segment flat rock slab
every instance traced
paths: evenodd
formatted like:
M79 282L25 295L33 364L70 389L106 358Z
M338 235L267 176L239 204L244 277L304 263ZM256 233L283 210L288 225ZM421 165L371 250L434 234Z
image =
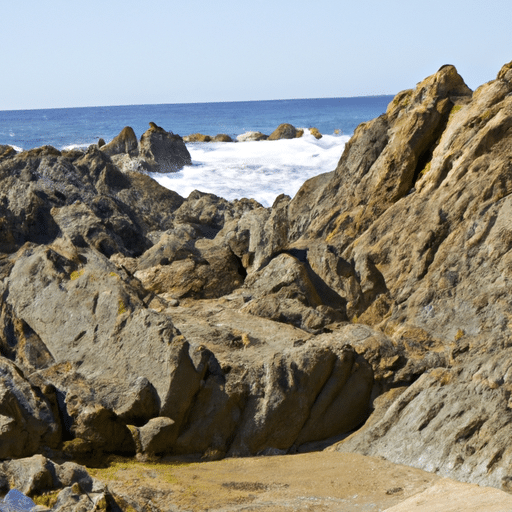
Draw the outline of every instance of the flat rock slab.
M446 478L436 482L426 490L407 499L399 504L388 509L384 512L437 512L441 510L445 512L457 512L461 511L468 512L504 512L512 510L512 496L504 491L489 487L481 487L475 484L465 484Z
M355 454L324 451L297 455L263 457L227 458L219 461L185 464L181 461L167 459L155 464L147 463L115 463L109 468L91 471L94 476L106 483L114 494L137 500L139 490L143 490L145 504L149 498L158 509L181 511L191 510L212 512L249 510L262 511L303 511L307 510L356 512L365 511L382 511L426 490L442 478L414 468L393 464L382 459Z
M312 338L311 334L290 325L255 316L247 313L240 312L239 308L244 304L242 298L234 296L232 300L226 298L196 301L186 300L180 301L180 306L167 309L174 324L191 344L203 345L213 351L217 358L239 363L246 363L256 360L262 360L286 349L303 343Z

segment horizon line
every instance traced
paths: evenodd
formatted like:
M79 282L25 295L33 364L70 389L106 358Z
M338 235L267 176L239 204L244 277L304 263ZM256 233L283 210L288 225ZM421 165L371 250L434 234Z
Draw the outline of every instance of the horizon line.
M394 97L397 94L372 94L370 95L340 96L331 96L311 98L284 98L274 99L252 100L241 100L231 101L227 100L219 101L178 102L170 103L140 103L126 104L104 105L75 106L73 107L42 107L34 108L12 109L0 109L0 112L18 112L44 110L64 110L75 109L98 108L132 107L166 105L193 105L208 104L231 103L267 102L280 101L293 101L312 100L335 99L346 99L387 97L386 96Z

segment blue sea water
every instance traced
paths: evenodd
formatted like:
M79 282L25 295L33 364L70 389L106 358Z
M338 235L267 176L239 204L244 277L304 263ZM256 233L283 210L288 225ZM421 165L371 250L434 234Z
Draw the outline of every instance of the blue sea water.
M108 142L126 126L131 126L139 138L148 128L148 123L152 121L167 130L182 136L197 132L210 135L225 133L233 137L251 130L269 134L280 124L286 122L301 128L316 127L322 134L333 134L336 129L346 135L351 135L358 124L376 117L384 112L393 96L373 96L367 97L307 99L179 104L143 105L73 108L10 111L0 111L0 144L8 144L24 150L48 144L60 149L71 146L87 146L97 142L100 137Z
M229 200L247 197L255 199L265 206L270 206L279 194L294 195L306 180L321 173L334 170L348 140L358 125L382 114L393 96L375 96L370 97L182 104L99 107L14 111L0 111L0 144L12 145L18 150L25 150L44 145L52 145L58 149L85 148L102 138L108 143L126 126L131 126L139 138L148 129L150 120L167 130L183 136L198 132L209 135L225 133L233 138L248 131L260 131L268 135L280 124L286 122L306 131L300 139L234 143L187 143L193 164L177 172L151 175L162 185L186 197L194 190L216 194ZM315 127L324 135L319 141L309 133L309 127Z

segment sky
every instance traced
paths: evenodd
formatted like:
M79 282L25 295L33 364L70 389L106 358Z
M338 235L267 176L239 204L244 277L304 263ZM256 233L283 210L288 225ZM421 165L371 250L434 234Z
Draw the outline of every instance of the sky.
M512 61L512 2L508 0L431 0L419 3L409 0L310 1L296 0L222 1L122 0L17 0L3 3L0 18L0 42L2 69L0 76L0 110L11 110L89 106L203 102L358 96L392 94L411 87L446 64L453 64L472 89L494 78L503 64Z

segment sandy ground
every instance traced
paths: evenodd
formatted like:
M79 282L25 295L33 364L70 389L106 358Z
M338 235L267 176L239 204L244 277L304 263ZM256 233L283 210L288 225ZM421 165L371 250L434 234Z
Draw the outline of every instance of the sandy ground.
M496 489L481 488L475 485L462 484L416 469L391 463L383 459L354 454L325 451L298 455L228 459L212 462L186 463L168 459L153 463L140 463L117 459L108 468L90 469L93 475L108 483L110 490L116 494L136 498L138 503L150 501L165 511L342 511L346 512L359 511L427 512L460 510L485 512L512 511L512 496Z

